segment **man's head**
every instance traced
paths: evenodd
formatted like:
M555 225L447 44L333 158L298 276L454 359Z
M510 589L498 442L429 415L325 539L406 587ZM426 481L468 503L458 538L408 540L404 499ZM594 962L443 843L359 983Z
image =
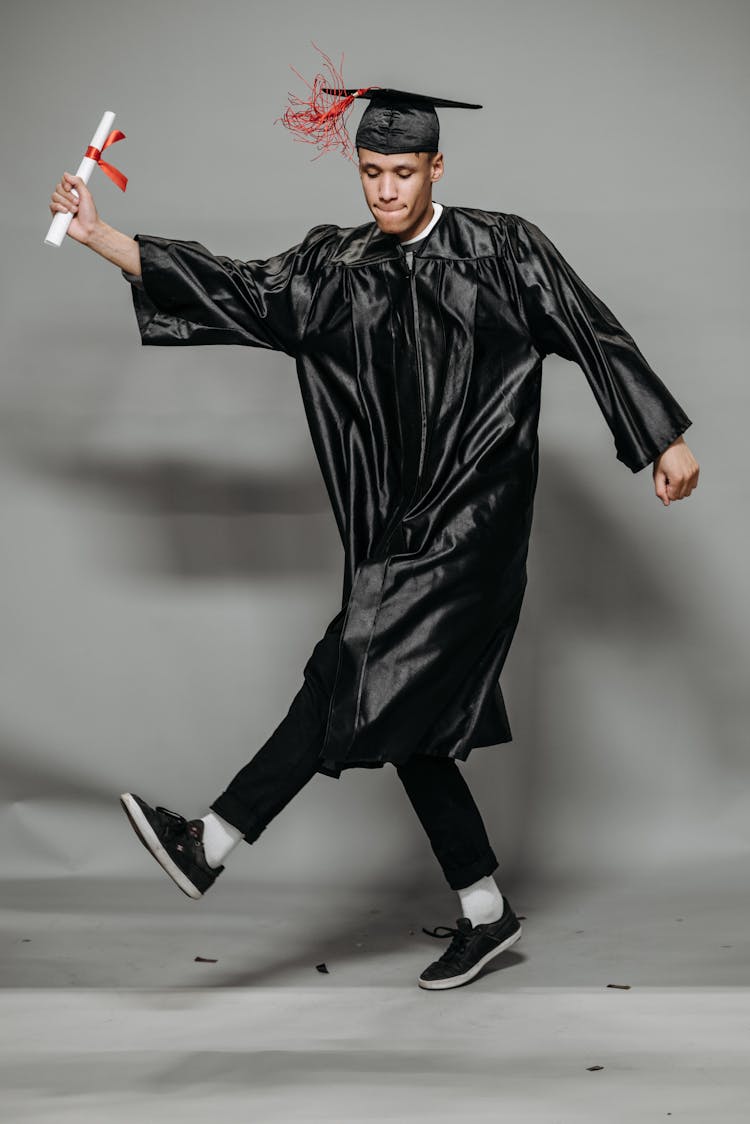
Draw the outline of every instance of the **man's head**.
M368 207L380 229L385 233L397 235L402 242L415 236L427 225L432 213L432 185L441 178L444 168L442 152L412 152L384 154L359 146L358 151L360 177Z

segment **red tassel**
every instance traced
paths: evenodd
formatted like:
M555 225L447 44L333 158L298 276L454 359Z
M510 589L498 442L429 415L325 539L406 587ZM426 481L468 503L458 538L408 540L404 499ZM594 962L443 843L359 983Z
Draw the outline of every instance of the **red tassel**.
M313 144L319 149L319 155L337 149L349 159L354 160L354 146L347 131L346 122L355 99L373 87L363 88L341 98L335 93L324 93L325 87L339 92L345 89L341 68L337 70L331 59L313 43L323 59L324 72L316 74L311 84L292 67L293 72L306 84L309 94L306 98L289 93L289 105L279 120L293 135L295 140Z

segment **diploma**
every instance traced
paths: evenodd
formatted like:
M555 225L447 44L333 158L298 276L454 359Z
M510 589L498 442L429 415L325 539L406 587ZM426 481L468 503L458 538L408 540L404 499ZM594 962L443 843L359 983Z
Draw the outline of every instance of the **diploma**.
M119 171L101 160L102 149L117 140L125 138L123 134L116 130L110 135L115 116L114 112L106 110L93 136L91 143L78 168L76 173L87 185L94 169L98 164L113 181L124 191L127 180ZM62 243L73 217L72 212L58 212L54 216L44 241L45 244L59 247ZM74 187L73 194L79 196Z

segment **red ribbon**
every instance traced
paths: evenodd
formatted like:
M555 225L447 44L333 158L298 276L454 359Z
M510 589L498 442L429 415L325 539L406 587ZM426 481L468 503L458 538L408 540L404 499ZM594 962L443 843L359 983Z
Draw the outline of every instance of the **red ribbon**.
M115 167L101 159L102 152L110 145L125 138L125 134L118 129L114 129L104 141L101 150L89 145L84 155L94 160L108 177L124 192L128 181L127 177Z

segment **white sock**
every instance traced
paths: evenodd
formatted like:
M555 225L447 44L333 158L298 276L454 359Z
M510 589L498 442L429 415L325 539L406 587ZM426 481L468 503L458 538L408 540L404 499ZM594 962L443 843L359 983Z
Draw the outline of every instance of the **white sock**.
M474 926L499 920L502 914L504 906L504 900L492 876L486 876L469 886L458 891L463 916L468 918Z
M212 867L221 866L225 858L244 837L243 832L235 827L212 811L202 818L204 825L203 843L207 864Z

